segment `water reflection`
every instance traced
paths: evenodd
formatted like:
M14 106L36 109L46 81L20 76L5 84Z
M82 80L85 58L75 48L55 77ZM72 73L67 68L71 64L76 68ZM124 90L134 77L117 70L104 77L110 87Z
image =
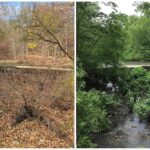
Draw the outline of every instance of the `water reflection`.
M141 122L138 117L134 115L130 115L123 124L119 125L114 131L102 134L94 134L93 139L94 142L98 144L98 147L107 148L150 148L150 124L148 124L145 122Z

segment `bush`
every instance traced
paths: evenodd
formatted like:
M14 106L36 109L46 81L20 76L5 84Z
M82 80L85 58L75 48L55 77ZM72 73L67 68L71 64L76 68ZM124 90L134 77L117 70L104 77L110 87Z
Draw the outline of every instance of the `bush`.
M77 70L77 90L83 90L85 86L85 81L82 79L86 76L86 72L81 68L83 67L78 67Z
M93 144L91 141L90 137L86 135L83 135L79 136L77 140L78 140L78 144L77 142L78 146L78 147L87 148L92 147L96 147L96 144Z
M111 122L109 117L108 116L108 112L109 110L114 108L115 107L119 104L119 102L117 98L114 94L108 94L105 92L101 92L94 90L92 90L88 92L82 91L78 91L77 98L77 117L78 115L77 124L77 130L78 135L77 139L78 147L90 147L92 143L89 142L90 139L88 138L91 132L101 132L109 130L111 127ZM88 143L83 143L86 142Z
M131 77L135 79L141 77L146 76L146 70L142 67L138 67L133 69L132 69L131 73Z
M133 108L135 101L135 99L132 92L129 92L127 96L128 100L128 104L131 109Z
M100 107L101 105L100 96L98 92L94 91L86 92L78 91L77 106L77 114L78 118L77 121L77 132L78 134L77 139L78 147L88 147L93 146L91 141L90 140L89 136L91 132L100 132L106 130L110 127L110 122L107 116L107 114L106 110Z
M136 100L139 96L140 97L146 96L146 92L147 94L150 89L150 78L148 78L146 70L143 68L136 68L131 71L131 75L130 90L132 91L135 98Z
M142 119L146 119L150 121L150 98L146 99L142 99L135 104L134 107L134 112L139 115L140 118Z
M150 90L150 73L145 70L144 68L140 67L132 69L129 75L127 76L129 76L129 80L125 80L124 83L124 89L127 89L126 94L126 98L128 101L129 106L132 108L135 102L140 98L147 98L148 95L147 94Z
M107 113L105 108L104 105L106 104L102 104L104 100L103 100L101 95L97 91L93 91L85 92L80 91L78 92L77 103L77 109L78 121L79 129L84 130L87 132L98 131L103 131L109 128L110 121L109 120L107 117Z

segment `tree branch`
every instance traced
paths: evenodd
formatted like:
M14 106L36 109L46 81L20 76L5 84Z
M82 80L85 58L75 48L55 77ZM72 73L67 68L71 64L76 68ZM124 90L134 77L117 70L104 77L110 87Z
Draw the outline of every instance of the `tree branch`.
M57 42L52 41L48 39L46 39L40 34L32 32L29 32L29 33L40 37L43 41L48 42L53 44L57 44Z
M73 57L69 55L66 51L62 46L59 41L53 33L48 29L46 27L42 22L36 14L35 16L40 24L46 32L52 36L56 42L53 42L53 43L58 45L61 51L68 57L72 60L73 60ZM50 40L45 40L48 41Z

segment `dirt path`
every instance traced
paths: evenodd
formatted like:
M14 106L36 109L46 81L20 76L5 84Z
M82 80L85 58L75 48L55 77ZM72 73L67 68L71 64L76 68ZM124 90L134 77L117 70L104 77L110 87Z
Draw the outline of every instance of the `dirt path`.
M132 61L130 62L126 62L122 63L122 66L124 66L128 68L132 68L141 67L149 67L150 69L150 62L146 62L136 61Z
M37 66L28 66L18 65L14 66L6 65L0 65L0 68L13 68L14 70L14 68L18 69L16 68L21 69L30 69L34 70L32 69L41 70L50 70L63 71L73 71L73 69L71 68L57 68L51 67Z

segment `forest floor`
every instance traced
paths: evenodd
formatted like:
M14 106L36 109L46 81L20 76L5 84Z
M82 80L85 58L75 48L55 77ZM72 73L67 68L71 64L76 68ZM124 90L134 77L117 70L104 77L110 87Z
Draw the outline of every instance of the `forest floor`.
M19 57L14 59L10 59L0 60L0 64L3 65L15 65L30 66L43 66L57 68L73 68L74 64L73 66L73 61L66 57L51 57L53 56L45 57L37 55L29 55L25 57Z
M51 74L42 74L37 72L33 73L23 73L19 72L15 73L10 73L0 73L0 78L3 80L0 80L0 135L0 148L41 148L45 147L50 148L62 148L73 147L73 94L72 79L71 79L73 75L69 73L61 75ZM26 105L28 108L28 112L25 108Z

